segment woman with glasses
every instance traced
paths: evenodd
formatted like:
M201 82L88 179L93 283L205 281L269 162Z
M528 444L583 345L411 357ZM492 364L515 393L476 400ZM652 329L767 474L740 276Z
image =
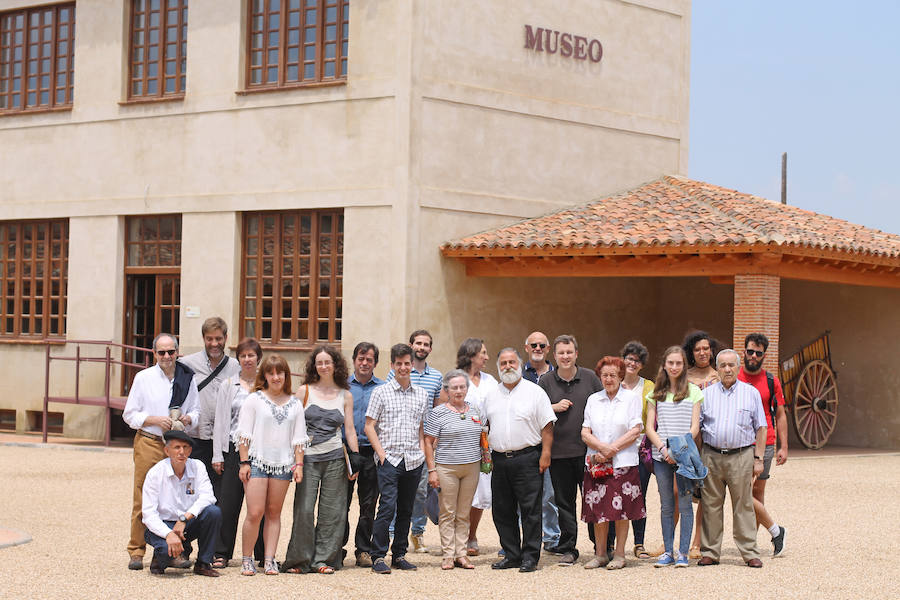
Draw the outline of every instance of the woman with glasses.
M353 399L349 389L347 364L340 352L330 346L319 346L310 353L305 366L305 386L301 391L309 443L305 453L302 480L296 486L293 509L294 517L290 541L283 567L285 572L332 574L342 565L341 549L345 515L347 510L348 474L341 429L344 427L351 456L358 455L358 441L353 419Z
M455 368L444 375L443 386L448 396L448 401L435 407L428 415L424 428L425 438L425 452L429 484L440 492L439 528L443 557L441 565L442 570L450 570L455 566L467 569L475 568L467 556L467 539L469 530L470 508L479 481L481 452L480 442L482 427L481 414L466 401L469 385L468 377L464 371Z

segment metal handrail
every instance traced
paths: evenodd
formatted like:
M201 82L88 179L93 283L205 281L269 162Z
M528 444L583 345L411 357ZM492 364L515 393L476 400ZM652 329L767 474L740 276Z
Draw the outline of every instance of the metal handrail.
M150 366L151 349L114 342L110 340L53 340L47 339L45 343L45 383L42 428L42 439L45 444L48 438L48 411L49 403L57 398L51 399L49 392L50 370L51 361L55 360L75 362L75 389L74 404L80 404L80 366L82 362L105 363L103 399L105 397L106 420L105 445L109 447L111 436L111 423L112 407L110 406L111 372L112 365L120 365L124 367L138 367L145 368ZM51 356L51 345L57 344L61 341L67 344L76 344L76 356ZM105 357L81 357L81 345L100 345L105 346ZM124 361L124 352L130 349L147 353L143 364ZM112 347L122 349L123 360L112 359Z

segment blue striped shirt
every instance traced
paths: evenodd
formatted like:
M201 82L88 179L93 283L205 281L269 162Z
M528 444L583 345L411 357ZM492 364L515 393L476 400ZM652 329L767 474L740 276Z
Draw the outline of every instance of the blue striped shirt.
M432 409L439 399L442 387L442 373L426 363L424 371L420 372L413 367L410 373L410 377L411 383L426 390L429 395L428 410ZM394 371L391 369L386 380L388 383L394 379Z
M703 442L715 448L724 449L738 449L755 444L757 430L761 427L766 428L766 419L759 392L751 385L737 380L730 388L726 389L720 381L703 389L704 400L701 406L701 433Z
M353 418L359 445L362 446L372 447L364 431L365 423L365 416L368 408L371 395L375 388L383 384L384 381L373 375L367 383L363 384L357 380L353 372L348 379L353 400ZM346 441L346 432L344 432L342 426L342 436Z

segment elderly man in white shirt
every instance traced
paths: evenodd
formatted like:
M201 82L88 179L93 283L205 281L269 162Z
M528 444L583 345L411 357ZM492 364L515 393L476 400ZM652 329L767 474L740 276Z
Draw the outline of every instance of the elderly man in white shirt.
M142 488L146 474L156 463L165 458L162 436L167 430L188 428L198 419L197 390L192 371L184 366L176 363L178 345L173 335L161 333L154 340L152 345L157 364L137 373L132 384L122 417L136 432L134 440L134 480L130 538L127 548L130 557L128 568L132 570L142 570L145 550L144 526L141 519ZM174 402L180 406L181 416L175 420L170 416L170 405ZM190 563L185 559L180 559L171 565L186 569Z
M193 439L182 431L172 430L164 433L166 459L159 462L147 472L142 491L142 519L147 528L144 539L155 549L150 568L150 573L161 575L172 560L180 557L192 540L198 540L199 548L198 557L194 567L194 574L218 578L219 572L210 567L221 523L221 516L206 469L201 461L189 458L194 444Z
M498 370L502 384L490 391L484 403L485 416L489 424L488 436L494 465L491 486L493 501L493 518L505 555L503 559L493 564L492 569L518 568L521 573L535 571L540 557L542 533L542 498L543 474L550 464L550 453L553 440L553 424L557 419L546 393L540 386L522 378L522 361L514 348L504 348L498 355ZM518 514L523 528L520 535Z

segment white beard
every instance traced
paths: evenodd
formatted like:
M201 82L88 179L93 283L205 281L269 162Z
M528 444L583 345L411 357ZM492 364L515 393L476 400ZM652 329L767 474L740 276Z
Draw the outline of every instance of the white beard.
M518 382L522 378L521 370L508 369L508 370L501 372L500 375L501 382L512 385Z

